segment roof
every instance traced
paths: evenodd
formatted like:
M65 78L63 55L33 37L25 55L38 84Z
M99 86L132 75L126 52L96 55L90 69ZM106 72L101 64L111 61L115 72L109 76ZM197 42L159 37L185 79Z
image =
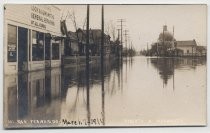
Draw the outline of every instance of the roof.
M197 46L196 49L198 51L206 50L206 46Z
M68 36L69 34L70 39L72 39L76 40L77 38L77 36L75 32L69 31L68 32Z
M89 31L90 35L93 39L97 39L101 38L101 29L90 29ZM77 31L78 33L79 31L82 32L85 36L86 34L86 30L83 30L79 28ZM104 37L106 38L110 38L110 36L105 34L104 32Z
M194 46L198 46L197 45L195 40L187 40L185 41L176 41L176 46L179 47L185 47L192 46L190 47Z

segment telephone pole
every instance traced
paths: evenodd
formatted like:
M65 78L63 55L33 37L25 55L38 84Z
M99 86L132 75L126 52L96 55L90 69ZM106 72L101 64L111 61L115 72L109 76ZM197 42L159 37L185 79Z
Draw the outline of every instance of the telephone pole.
M104 51L104 7L102 4L102 16L101 29L102 30L101 35L101 61L102 61L103 61ZM103 62L100 62L102 63L103 63Z
M90 101L89 92L89 5L87 5L87 18L86 33L86 50L85 48L86 52L86 79L87 93L86 91L87 95L87 112L88 124L90 121L90 104L89 99Z
M104 105L105 102L104 97L105 99L104 86L104 5L102 5L102 8L101 13L102 11L101 28L102 32L101 33L101 79L102 83L101 81L102 88L101 86L102 90L102 115L103 125L105 125L105 114L104 116L105 110L104 112L105 108L104 110L105 106Z
M118 39L120 39L120 30L122 29L117 29L118 33Z
M125 34L124 33L125 39L125 44L126 56L126 58L128 53L127 48L127 42L128 30L124 30Z
M85 48L86 52L86 63L89 63L89 5L87 5L87 19L86 32L86 50Z
M117 23L118 21L120 23L119 27L120 25L121 35L121 44L123 48L123 25L124 27L123 22L125 22L125 19L118 19Z
M120 47L118 43L117 48L117 52L116 50L118 58L119 60L120 54ZM120 30L122 29L117 29L118 33L118 41L120 38Z

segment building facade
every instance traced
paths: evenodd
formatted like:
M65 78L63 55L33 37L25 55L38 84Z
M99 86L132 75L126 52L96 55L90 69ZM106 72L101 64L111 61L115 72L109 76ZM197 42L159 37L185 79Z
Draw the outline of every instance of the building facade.
M175 44L176 49L180 50L179 51L178 55L181 56L192 56L196 55L196 50L197 44L195 40L188 40L186 41L176 41Z
M90 55L95 56L100 56L101 50L101 32L103 32L99 29L90 29L89 32L89 45L90 51L89 49ZM79 51L79 55L85 55L86 38L86 30L78 29L77 31L79 43L78 45ZM109 56L111 52L110 48L111 48L110 40L110 36L105 34L104 35L104 55L105 57L109 57Z
M15 5L9 4L4 6L4 66L4 70L5 74L10 74L17 73L21 71L32 71L44 69L47 67L57 67L61 65L61 48L62 42L60 38L61 37L60 24L60 9L53 5Z
M207 50L206 46L197 46L196 49L196 55L199 56L206 56L207 54Z

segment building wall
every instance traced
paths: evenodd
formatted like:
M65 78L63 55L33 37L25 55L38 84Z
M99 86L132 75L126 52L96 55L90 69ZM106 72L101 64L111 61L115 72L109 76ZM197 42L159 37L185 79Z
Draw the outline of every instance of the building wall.
M196 54L198 56L206 56L206 50L199 50L201 51L197 51Z
M78 50L79 52L78 47L78 42L76 41L72 41L71 43L72 53L73 55L77 53L78 55Z
M191 46L182 46L180 47L176 47L179 49L183 51L183 55L195 55L196 53L196 48Z

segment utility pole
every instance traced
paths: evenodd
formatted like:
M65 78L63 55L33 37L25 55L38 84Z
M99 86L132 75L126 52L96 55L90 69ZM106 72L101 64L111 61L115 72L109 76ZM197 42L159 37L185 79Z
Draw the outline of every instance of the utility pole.
M87 112L88 124L90 121L90 106L89 99L90 101L89 97L90 99L89 94L89 5L87 5L87 18L86 33L86 79L87 93Z
M117 29L118 33L118 39L120 39L120 30L122 29Z
M104 7L102 4L102 16L101 29L102 30L101 33L101 63L103 63L102 60L103 62L104 50Z
M104 105L105 99L104 101L105 96L104 89L104 63L103 65L104 61L104 5L102 5L102 9L101 13L102 11L101 28L102 32L101 33L101 79L102 83L101 81L102 89L102 111L103 125L105 125L105 116L104 112L105 114L104 107L105 107Z
M173 27L173 41L172 39L173 43L173 48L175 52L174 51L175 57L177 55L175 43L174 34L174 25Z
M117 48L117 54L119 60L120 54L120 48L118 43ZM122 29L117 29L118 33L118 41L120 38L120 30Z
M87 5L87 19L86 32L86 63L89 63L89 5Z
M156 48L157 52L156 53L158 57L159 55L158 46L158 42L156 42Z
M123 22L125 22L125 19L118 19L117 23L118 21L120 23L119 27L120 25L121 35L121 41L122 51L123 49ZM121 55L122 57L122 54Z
M125 34L124 33L125 39L125 44L126 56L126 58L128 53L127 46L127 40L128 30L124 30Z
M128 46L129 44L128 49L128 54L130 58L131 52L131 43L130 36L128 36Z
M163 47L162 45L164 54L165 57L166 48L165 50L165 40L164 29L164 25L163 28Z
M174 40L174 25L173 27L173 42Z

